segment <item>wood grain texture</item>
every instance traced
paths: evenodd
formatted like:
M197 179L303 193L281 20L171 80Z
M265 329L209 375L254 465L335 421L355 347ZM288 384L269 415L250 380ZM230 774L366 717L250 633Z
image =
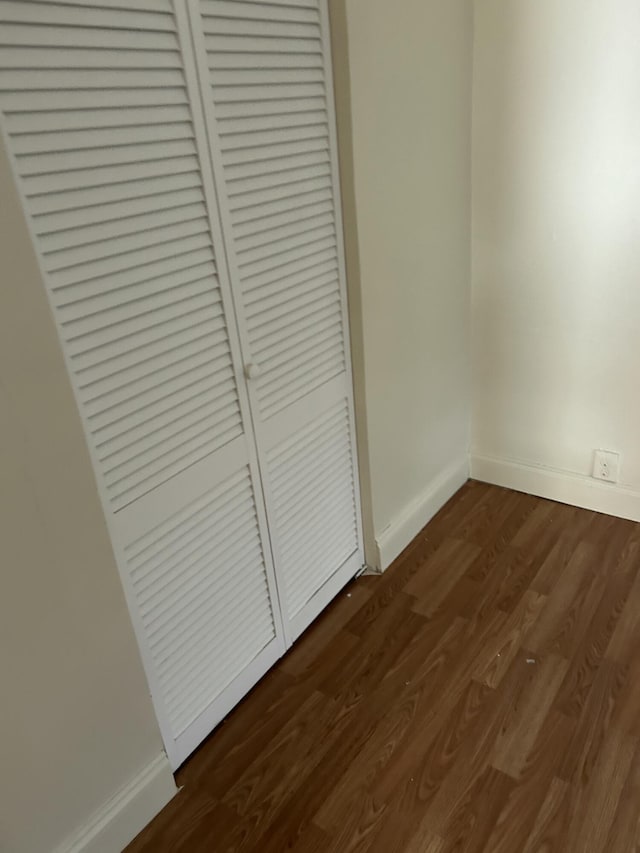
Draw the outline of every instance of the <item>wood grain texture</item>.
M181 792L128 848L128 853L172 851L219 853L555 853L635 853L640 847L640 525L470 481L441 511L381 578L366 577L352 583L177 773Z

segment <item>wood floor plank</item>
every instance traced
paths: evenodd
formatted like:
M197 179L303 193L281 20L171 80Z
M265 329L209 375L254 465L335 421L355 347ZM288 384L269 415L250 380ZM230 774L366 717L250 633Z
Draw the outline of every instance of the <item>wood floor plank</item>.
M483 850L498 818L502 804L508 797L515 785L514 780L492 767L488 767L477 779L473 786L469 789L453 814L446 829L442 834L445 840L442 853L479 853Z
M489 853L512 853L523 850L533 830L540 808L541 800L549 789L563 754L571 737L576 724L574 720L565 717L552 711L548 714L532 748L530 749L526 759L519 767L520 772L518 781L503 803L500 813L485 848Z
M426 684L432 698L437 684L442 682L436 680L438 676L446 678L450 675L451 669L460 658L464 647L468 646L469 634L469 622L451 613L442 613L433 618L426 620L410 640L389 665L382 679L374 689L370 697L372 702L388 701L390 692L394 697L406 692L403 688L416 691Z
M593 775L585 785L574 785L570 787L569 821L566 829L567 849L583 850L592 853L605 853L607 840L637 747L637 740L614 729L612 729L605 741L596 759Z
M640 739L640 656L637 655L623 664L616 664L615 669L625 678L620 689L617 693L613 710L610 716L613 724L622 731Z
M635 563L635 575L621 614L616 622L606 650L606 656L619 663L627 662L631 657L636 655L640 644L640 570L640 558Z
M557 706L563 713L573 716L577 716L587 700L591 687L604 660L612 637L624 611L634 578L635 565L634 570L611 577L607 582L604 593L592 619L588 629L573 658L570 669L558 695Z
M569 665L568 661L553 654L546 657L536 659L535 663L529 665L528 680L523 687L518 702L511 710L496 738L491 759L492 766L515 779L519 779L557 693ZM525 652L528 661L533 660Z
M554 777L544 797L532 831L522 853L568 853L569 848L565 847L568 803L569 797L569 784ZM485 853L491 853L491 849L487 845Z
M336 666L326 679L319 684L319 689L325 694L334 698L342 704L351 706L363 703L368 695L375 689L412 637L424 624L424 618L412 612L406 605L392 611L390 606L389 611L393 618L380 620L383 630L356 648L354 652Z
M440 838L428 832L424 833L415 833L407 843L402 845L402 853L443 853L445 842ZM387 853L387 848L383 846L377 846L375 843L370 849L370 853ZM386 843L386 839L382 839L382 844Z
M539 504L540 500L530 495L519 493L512 493L513 499L511 511L505 516L501 515L496 518L496 522L491 530L488 530L485 537L475 539L475 543L481 547L482 553L470 570L469 575L473 580L481 581L494 574L494 567L497 561L505 550L512 547L514 537L523 526L531 514Z
M558 581L548 598L547 605L534 627L525 640L528 647L533 651L541 654L555 651L563 657L571 658L583 637L592 616L604 592L605 580L595 571L595 556L594 549L586 543L580 542L563 575Z
M379 586L370 596L365 605L358 610L349 620L344 627L350 633L355 636L362 637L369 631L376 628L380 617L385 615L390 609L394 610L399 600L405 602L410 606L413 602L406 593L404 581L400 584L389 583L386 576L376 579ZM411 551L407 559L407 563L415 568L416 573L420 571L432 552L431 546L427 549L420 546Z
M345 773L369 741L379 721L379 717L357 708L350 708L342 711L342 729L339 737L327 744L324 731L317 737L317 754L308 770L308 774L295 785L270 824L264 826L260 842L257 848L262 853L280 853L296 848L314 823L314 816L333 790L337 780Z
M316 825L310 824L292 846L279 848L282 851L289 850L293 853L325 853L329 846L331 840Z
M205 786L209 794L217 798L223 794L238 776L269 744L276 734L311 693L307 685L300 685L284 673L275 670L263 679L224 722L217 728L215 738L210 738L178 772L177 781L180 786L195 787Z
M489 765L496 737L510 715L514 706L518 701L527 678L527 663L516 658L498 690L491 690L484 685L477 686L490 692L490 696L484 703L484 709L475 725L470 726L458 748L453 760L449 759L446 774L438 776L438 785L422 819L433 832L446 840L446 827L470 789ZM433 788L433 767L438 765L430 756L421 769L421 793L428 789L429 782Z
M128 853L485 853L640 853L640 655L640 525L484 484L469 482L450 500L383 576L353 581L177 773L181 792L128 848Z
M366 582L352 582L340 593L338 597L318 619L298 640L294 646L281 662L279 667L283 672L299 677L314 667L320 657L326 652L326 648L356 613L360 612L372 594L372 587Z
M448 536L464 540L472 544L484 545L489 538L495 540L497 533L521 504L521 499L518 493L496 486L486 486L475 490L476 499L470 510L449 526Z
M361 795L362 789L371 785L378 799L386 799L389 790L395 786L398 775L403 779L407 771L407 753L417 754L417 743L426 746L426 738L434 736L445 705L434 701L441 686L448 682L449 670L454 655L459 654L465 639L466 623L455 619L449 626L440 621L426 624L417 636L424 640L415 651L421 653L423 660L415 660L415 656L396 660L383 679L370 695L367 708L378 715L379 722L357 757L342 777L336 776L334 788L315 818L321 826L336 825L350 808L353 798ZM387 787L379 786L382 779Z
M610 853L636 853L640 848L640 751L636 750L626 782L621 795L610 831L603 849Z
M418 599L413 607L414 611L428 617L434 615L459 578L464 575L481 551L479 547L463 540L453 539L445 539L442 543L425 563L420 572L415 574L406 585L405 591Z
M446 716L434 715L430 726L426 726L420 739L410 744L410 754L405 754L400 773L381 773L373 789L378 799L392 802L394 809L413 819L423 812L438 794L452 770L467 760L467 749L481 734L488 711L492 706L495 692L481 683L469 681L456 704Z
M244 818L258 807L263 814L261 819L264 820L264 813L272 813L277 808L280 797L286 796L287 787L300 771L304 770L303 762L310 733L316 727L318 718L322 719L330 706L329 699L315 691L264 750L260 752L252 763L227 791L221 800L240 818Z
M465 651L449 668L439 667L431 679L426 680L426 688L422 692L423 702L421 715L417 715L403 745L395 751L376 781L375 790L380 798L385 800L394 795L397 789L407 781L424 761L423 755L440 733L455 742L454 729L451 721L456 719L457 709L464 707L465 697L469 692L475 693L484 686L472 682L471 675L479 657L483 655L486 641L501 629L506 618L504 613L497 613L486 619L484 623L476 625L465 622L462 647ZM420 743L421 748L416 750L416 743ZM491 695L488 687L485 695ZM443 656L438 656L437 660L441 661ZM413 792L409 791L410 799Z
M346 818L333 835L326 853L363 853L370 848L372 839L384 820L387 808L386 804L377 802L370 794L366 794L355 805Z
M610 567L616 563L625 544L630 538L638 536L638 526L635 522L594 512L591 525L584 531L583 540L592 544L600 550L603 569L608 572Z
M314 816L314 820L321 828L334 833L346 819L356 804L367 792L385 766L398 744L402 741L414 718L420 699L420 693L410 692L404 701L399 701L390 713L382 716L363 748L341 777L337 779L330 793Z
M565 511L561 506L550 501L540 499L536 502L532 512L527 517L524 522L514 534L509 544L516 548L529 548L542 539L546 539L546 533L549 528L553 528L555 517Z
M628 682L628 671L618 665L607 663L600 668L579 718L574 734L563 755L563 759L558 771L559 776L572 784L585 785L591 778L602 750L614 726L624 733L624 726L616 725L616 721L622 712L620 702Z
M529 551L506 546L485 565L483 551L480 559L477 559L469 571L462 576L445 600L442 610L454 610L467 619L485 615L489 611L498 609L508 613L514 609L528 588L528 580L534 575L539 563L539 556L534 549ZM479 565L488 566L489 570L486 575L477 569Z
M227 833L222 837L231 850L253 845L259 849L261 840L270 827L288 808L293 792L314 774L318 764L329 751L337 747L345 731L356 718L356 709L345 709L321 694L315 693L303 708L282 731L269 750L258 756L256 760L223 797L222 804L237 817ZM324 737L319 741L316 734L319 729Z
M535 624L542 611L547 598L532 591L527 591L505 622L504 628L492 641L486 648L486 663L484 659L472 676L493 688L498 687L516 655L521 649L523 640Z
M519 602L525 593L543 595L531 588L531 581L537 572L542 555L536 548L516 548L512 546L504 551L499 564L495 566L493 585L493 600L496 607L509 613Z
M579 538L572 529L568 531L562 529L548 552L540 563L535 575L531 580L530 588L544 595L549 595L551 591L560 578L564 576L567 567L573 557Z

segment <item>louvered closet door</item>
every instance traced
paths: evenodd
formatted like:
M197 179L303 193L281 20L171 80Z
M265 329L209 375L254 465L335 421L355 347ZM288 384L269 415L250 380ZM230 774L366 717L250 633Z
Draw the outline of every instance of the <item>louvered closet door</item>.
M164 0L67 0L63 2L0 2L0 106L3 124L81 413L150 685L170 759L176 767L284 650L278 610L241 363L221 252L209 158L200 151L205 135L193 61L181 49L181 40L189 38L185 10Z
M191 20L222 210L223 231L227 245L242 347L249 378L249 389L280 594L290 640L295 638L363 564L353 430L352 397L328 31L325 0L256 0L190 0Z

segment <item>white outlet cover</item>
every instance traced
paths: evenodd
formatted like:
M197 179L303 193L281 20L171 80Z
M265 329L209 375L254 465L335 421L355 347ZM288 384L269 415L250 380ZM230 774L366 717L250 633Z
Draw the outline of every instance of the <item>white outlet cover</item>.
M594 451L594 459L592 477L613 483L618 483L620 468L620 454L612 451L600 450Z

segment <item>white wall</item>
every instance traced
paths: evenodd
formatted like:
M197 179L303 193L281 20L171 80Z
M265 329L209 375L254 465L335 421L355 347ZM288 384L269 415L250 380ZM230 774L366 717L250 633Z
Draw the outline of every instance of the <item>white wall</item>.
M171 796L175 788L162 745L109 540L80 423L37 264L0 139L0 256L3 260L0 293L0 674L0 849L5 853L49 853L68 850L78 831L88 830L87 851L117 852ZM119 802L108 801L133 781L135 787ZM107 820L102 832L94 821ZM109 804L112 814L102 811Z
M477 476L640 519L640 4L633 0L477 0L475 11L473 158L473 315L474 319L473 472ZM622 452L621 490L589 480L593 450L600 447Z
M383 0L333 0L331 5L341 168L343 187L355 373L368 560L383 567L413 538L433 513L466 479L469 413L470 146L472 13L470 0L404 0L399 5Z

